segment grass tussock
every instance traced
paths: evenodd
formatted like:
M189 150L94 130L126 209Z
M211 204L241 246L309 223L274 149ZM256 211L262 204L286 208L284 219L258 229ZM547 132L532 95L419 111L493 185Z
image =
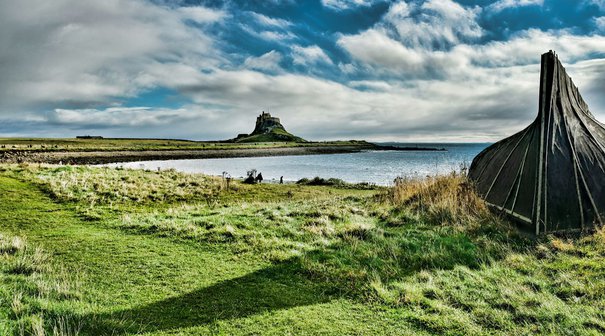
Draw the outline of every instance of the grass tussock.
M0 326L0 335L52 335L59 336L78 335L82 323L75 317L61 314L61 307L64 302L71 302L80 300L79 283L77 274L52 264L50 260L50 256L38 247L33 247L20 237L0 235L0 320L4 322Z
M392 190L392 202L401 209L411 211L414 215L421 216L430 222L447 225L454 225L462 227L466 230L475 225L479 225L498 220L488 209L483 201L474 191L471 184L467 181L465 175L456 173L445 176L438 176L422 178L399 178L395 180L395 185Z

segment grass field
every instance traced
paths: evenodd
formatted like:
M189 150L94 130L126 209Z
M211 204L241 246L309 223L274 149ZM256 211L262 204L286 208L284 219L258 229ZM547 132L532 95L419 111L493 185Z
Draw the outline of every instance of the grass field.
M244 143L212 142L181 140L159 139L96 139L58 138L0 138L0 152L11 151L119 151L167 150L195 150L218 149L237 149L260 148L289 147L328 146L349 146L353 145L370 146L372 145L363 141L338 141L316 142L249 142ZM267 140L260 137L259 141Z
M0 334L15 335L214 335L282 335L575 334L599 335L605 332L605 231L578 238L542 237L535 239L521 235L506 222L489 213L460 174L422 180L403 180L396 187L369 189L365 186L263 185L232 184L230 189L218 178L167 171L153 172L102 168L0 165Z

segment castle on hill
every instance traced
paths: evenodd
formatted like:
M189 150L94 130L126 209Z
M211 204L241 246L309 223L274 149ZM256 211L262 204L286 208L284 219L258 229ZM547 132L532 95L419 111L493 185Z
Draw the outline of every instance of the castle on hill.
M283 129L284 128L281 124L280 119L276 117L272 117L270 113L265 113L267 112L262 111L262 113L257 117L254 131L250 134L253 135L262 134L271 132L274 128L278 127Z
M264 111L256 118L255 128L251 134L240 134L232 141L239 142L271 142L280 141L301 142L305 142L305 140L299 137L293 135L286 131L279 118L271 116L271 114Z

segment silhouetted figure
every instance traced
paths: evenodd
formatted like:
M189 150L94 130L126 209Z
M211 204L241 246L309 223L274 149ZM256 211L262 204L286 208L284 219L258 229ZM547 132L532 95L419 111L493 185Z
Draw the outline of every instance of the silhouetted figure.
M253 170L247 171L247 177L243 182L247 184L252 184L256 183L256 169L251 169Z
M283 176L280 177L280 182L278 183L283 184Z
M256 177L256 182L258 183L262 183L263 178L262 173L259 172L257 176Z

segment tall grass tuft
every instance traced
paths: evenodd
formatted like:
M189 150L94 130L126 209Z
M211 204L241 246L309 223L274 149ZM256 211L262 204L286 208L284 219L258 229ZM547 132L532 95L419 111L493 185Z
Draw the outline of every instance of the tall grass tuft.
M454 172L448 175L422 178L397 178L392 191L392 200L395 205L411 210L434 223L466 226L479 224L485 221L492 221L496 219L486 206L484 201L477 195L465 175Z

